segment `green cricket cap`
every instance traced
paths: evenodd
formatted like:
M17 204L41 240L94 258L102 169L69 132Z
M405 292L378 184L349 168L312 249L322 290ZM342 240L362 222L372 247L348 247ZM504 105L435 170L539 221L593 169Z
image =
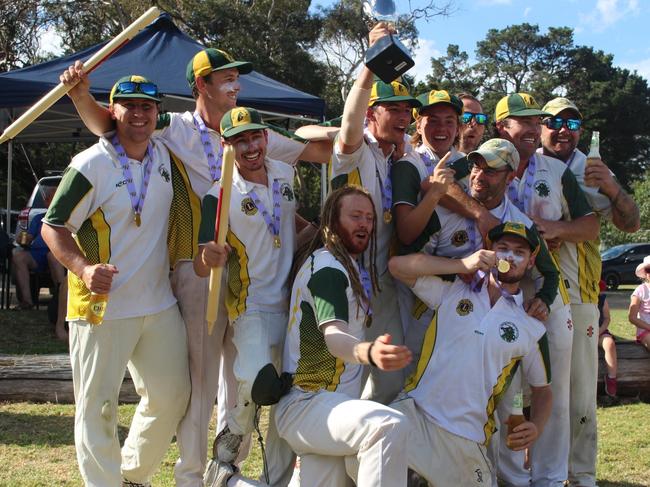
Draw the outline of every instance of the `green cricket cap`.
M129 75L118 79L112 88L109 97L109 103L112 104L115 99L125 99L129 98L146 99L159 103L161 100L157 85L145 77L138 75Z
M513 235L524 239L529 245L534 255L538 253L540 249L540 241L532 230L522 223L507 221L491 229L488 233L487 239L488 249L495 242L505 235Z
M519 153L516 148L510 141L499 138L494 138L485 142L476 150L468 154L467 158L470 162L475 163L479 160L479 156L482 156L488 166L495 169L499 169L505 167L509 167L516 172L520 161Z
M441 104L451 106L459 116L463 114L463 104L461 99L445 90L432 90L422 94L417 97L418 101L421 103L421 107L417 110L419 114L425 109L429 107Z
M385 102L397 102L406 101L413 107L418 107L422 104L417 99L411 96L406 86L397 80L390 83L386 83L377 79L372 85L370 97L368 106L372 106L378 103Z
M576 113L579 119L582 119L583 117L581 113L578 109L576 105L570 100L566 98L562 97L558 97L549 101L543 108L544 111L549 113L552 116L556 116L561 112L568 109Z
M504 97L497 103L495 111L495 119L497 122L509 117L540 116L550 116L551 114L540 109L540 106L530 94L524 93L516 93Z
M263 123L261 116L258 111L252 108L242 107L237 107L228 111L222 118L220 124L220 130L221 134L224 138L228 138L248 130L255 130L266 129L268 126Z
M222 70L232 68L236 68L240 74L249 74L252 70L252 63L244 61L237 61L229 54L223 50L212 48L207 48L197 53L190 61L187 66L186 73L187 80L191 88L194 88L196 81L196 77L202 77L207 75L214 71Z

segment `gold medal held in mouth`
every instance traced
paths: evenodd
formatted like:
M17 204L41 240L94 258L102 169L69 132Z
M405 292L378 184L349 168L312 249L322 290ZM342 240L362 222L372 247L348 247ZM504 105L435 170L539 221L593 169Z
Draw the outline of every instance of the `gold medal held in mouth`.
M281 246L281 241L280 237L276 235L273 239L273 243L275 248L280 248Z
M498 261L497 268L500 273L506 273L510 270L510 266L509 262L503 259L499 259Z
M385 211L384 209L383 218L385 223L390 223L392 220L392 215L390 211L391 210L386 209Z

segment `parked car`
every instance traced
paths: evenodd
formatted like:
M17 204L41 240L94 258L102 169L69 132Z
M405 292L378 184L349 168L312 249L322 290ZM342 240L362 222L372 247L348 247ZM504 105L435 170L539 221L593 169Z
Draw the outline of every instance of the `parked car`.
M6 208L0 208L0 231L6 231L10 239L13 240L14 236L10 229L15 229L17 225L19 213L21 213L17 210L11 210L10 215L10 222L9 229L6 229L6 212L7 212Z
M43 196L43 188L48 186L53 187L58 187L62 177L61 175L50 175L42 178L37 182L25 207L19 212L15 235L17 239L21 231L27 231L31 222L35 216L45 213L47 209Z
M602 270L601 277L605 282L609 290L616 290L620 284L637 284L640 282L638 278L635 274L635 270L638 264L642 262L645 256L650 255L650 243L640 243L636 244L625 244L612 247L606 250L601 253L602 265Z

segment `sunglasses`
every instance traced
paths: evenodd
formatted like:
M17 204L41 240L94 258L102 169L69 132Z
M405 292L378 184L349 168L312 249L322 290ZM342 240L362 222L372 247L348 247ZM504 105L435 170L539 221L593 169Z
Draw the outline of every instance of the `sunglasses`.
M462 115L462 124L469 124L473 117L478 125L486 125L488 120L488 116L483 113L478 113L464 112Z
M577 119L564 119L560 117L554 117L550 118L547 118L543 120L544 125L548 128L554 130L560 130L564 124L569 131L578 131L581 126L581 120Z
M116 91L116 94L131 94L140 93L157 98L159 96L158 87L153 83L147 82L141 83L130 81L126 81L118 84Z

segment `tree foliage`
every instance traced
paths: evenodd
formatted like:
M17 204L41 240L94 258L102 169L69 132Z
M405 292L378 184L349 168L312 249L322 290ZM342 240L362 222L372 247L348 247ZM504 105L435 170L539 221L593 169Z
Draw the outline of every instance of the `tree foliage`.
M633 234L625 233L619 230L612 224L608 222L601 224L601 233L600 231L602 245L606 248L616 245L628 243L645 243L650 242L650 173L646 172L643 178L632 183L632 194L640 210L640 229Z
M20 0L10 1L2 0L0 4L0 71L7 71L23 67L38 61L39 41L40 35L47 27L49 23L43 9L39 8L39 2L34 0Z

